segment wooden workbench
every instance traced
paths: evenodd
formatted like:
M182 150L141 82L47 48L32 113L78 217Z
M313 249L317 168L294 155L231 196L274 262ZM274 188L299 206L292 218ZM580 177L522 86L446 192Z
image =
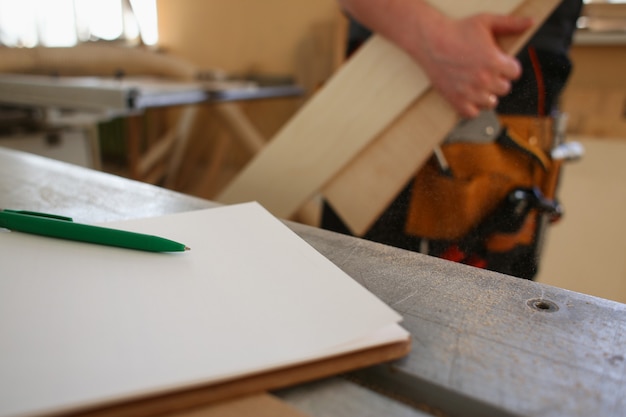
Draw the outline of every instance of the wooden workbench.
M310 416L510 416L626 416L626 305L465 266L293 223L288 223L297 233L358 281L404 316L403 326L412 333L412 350L408 357L396 362L279 391L272 395ZM173 213L209 207L215 203L152 186L19 152L0 149L0 207L60 213L82 222L101 222Z

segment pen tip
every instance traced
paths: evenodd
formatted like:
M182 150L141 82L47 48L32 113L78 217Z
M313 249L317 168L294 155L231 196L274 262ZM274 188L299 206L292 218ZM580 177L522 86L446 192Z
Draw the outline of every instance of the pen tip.
M186 251L190 251L191 249L188 247L186 245L184 250Z

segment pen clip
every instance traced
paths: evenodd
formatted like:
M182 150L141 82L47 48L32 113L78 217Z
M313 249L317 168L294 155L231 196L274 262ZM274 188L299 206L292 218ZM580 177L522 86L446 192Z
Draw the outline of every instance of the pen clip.
M5 209L1 211L10 213L38 217L47 218L56 220L73 222L73 219L69 217L51 214L36 212L31 211L15 210Z

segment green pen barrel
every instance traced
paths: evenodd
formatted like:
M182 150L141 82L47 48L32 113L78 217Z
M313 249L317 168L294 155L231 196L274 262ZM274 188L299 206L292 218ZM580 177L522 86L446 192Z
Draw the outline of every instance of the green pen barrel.
M117 247L153 252L178 252L187 250L184 244L156 236L96 226L77 223L67 220L8 211L1 211L0 216L0 226L10 230L56 238Z

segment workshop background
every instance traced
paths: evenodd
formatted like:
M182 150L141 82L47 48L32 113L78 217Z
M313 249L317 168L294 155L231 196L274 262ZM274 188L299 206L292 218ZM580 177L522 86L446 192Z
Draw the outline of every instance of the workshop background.
M565 214L562 220L550 228L545 244L538 278L539 282L626 303L626 163L626 18L626 4L594 2L586 6L572 53L574 72L563 97L561 109L569 115L568 139L580 141L586 150L582 160L565 165L560 191ZM158 21L158 39L156 47L165 53L188 61L212 76L223 74L229 77L255 77L274 82L295 81L305 89L303 96L240 103L240 107L265 138L270 138L327 79L341 64L345 20L339 11L335 0L175 0L156 0ZM230 134L213 122L210 108L202 108L201 123L193 127L193 133L201 139L193 142L185 160L186 180L176 187L181 191L210 199L251 157L250 152L234 141L229 144L226 160L210 184L202 180L210 154L216 145L211 139ZM124 166L105 164L105 169L124 175ZM121 130L110 124L100 132L118 135ZM0 138L0 145L20 147L10 139ZM64 155L53 153L53 157L63 159Z

